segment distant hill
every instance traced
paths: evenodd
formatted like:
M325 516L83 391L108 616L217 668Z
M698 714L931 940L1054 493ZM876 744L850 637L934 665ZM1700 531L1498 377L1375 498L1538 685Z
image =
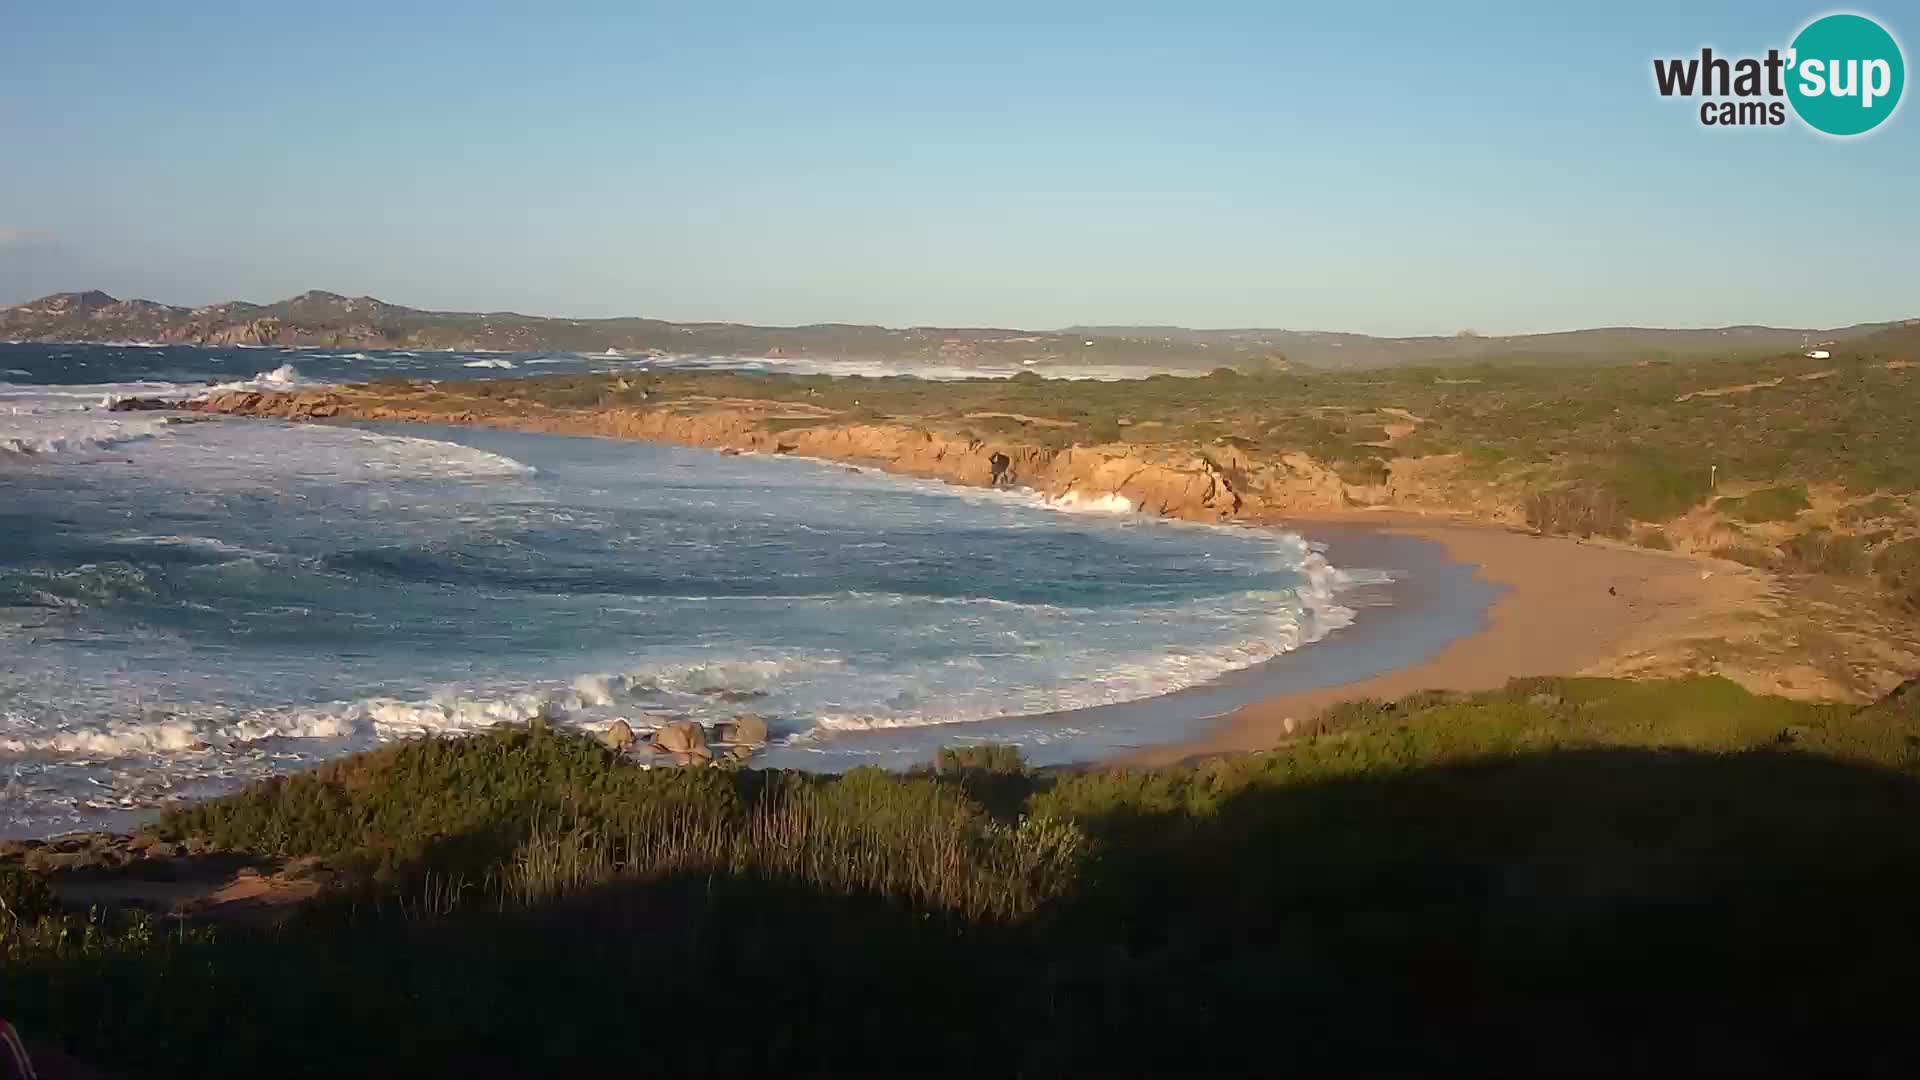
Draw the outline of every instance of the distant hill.
M1821 330L1745 326L1700 330L1606 328L1533 335L1384 338L1358 334L1264 329L1195 329L1155 326L1091 326L1042 331L993 328L886 327L844 324L772 327L727 323L675 323L647 318L559 319L504 312L435 312L316 290L266 306L236 301L191 309L90 291L56 294L0 311L0 340L50 342L160 342L207 345L262 345L523 351L632 352L750 356L790 356L971 366L1050 362L1194 369L1356 368L1460 363L1628 363L1671 358L1740 357L1796 350L1901 325L1887 322Z
M1405 366L1419 364L1633 362L1655 359L1701 359L1723 354L1729 358L1802 349L1855 338L1902 325L1898 321L1833 328L1784 328L1749 325L1707 329L1612 327L1512 336L1459 335L1389 338L1350 333L1251 328L1199 330L1176 327L1072 326L1064 332L1084 337L1130 341L1160 341L1188 346L1278 353L1299 364L1313 367L1346 368Z

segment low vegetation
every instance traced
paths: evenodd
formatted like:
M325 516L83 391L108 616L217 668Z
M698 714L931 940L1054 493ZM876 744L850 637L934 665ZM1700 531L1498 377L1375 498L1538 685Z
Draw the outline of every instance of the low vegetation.
M1715 505L1720 512L1744 522L1754 523L1790 521L1811 506L1805 484L1792 484L1760 489L1744 496L1730 496L1717 499Z
M0 915L0 993L16 1022L105 1067L162 1076L320 1075L367 1066L428 1075L568 1071L844 1071L878 1067L1036 1074L1270 1068L1281 1049L1289 1071L1612 1071L1707 1057L1755 1076L1904 1069L1911 998L1889 993L1920 960L1909 918L1920 894L1920 709L1909 693L1863 709L1754 696L1721 679L1663 682L1536 678L1484 695L1433 693L1336 707L1286 747L1177 768L1034 772L1005 746L952 749L909 776L862 769L837 777L745 771L640 770L583 737L539 727L401 744L168 813L153 831L258 853L320 856L361 882L268 928L206 927L111 913L44 913L45 894L0 874L13 922Z
M771 432L846 423L897 423L993 442L1046 449L1110 444L1200 451L1217 460L1273 461L1298 453L1326 466L1361 496L1521 521L1546 532L1627 538L1658 528L1671 548L1702 552L1731 547L1780 572L1882 578L1888 610L1903 611L1903 586L1878 571L1883 551L1920 535L1920 518L1908 497L1920 492L1920 449L1910 422L1920 403L1920 324L1905 324L1838 343L1823 360L1788 352L1741 359L1606 356L1586 366L1418 366L1359 371L1299 371L1263 362L1223 368L1201 379L1164 376L1122 383L1048 381L1035 376L933 384L918 379L658 372L372 387L384 400L449 414L604 408L697 409L730 402L760 402L776 411L760 424ZM1250 471L1227 464L1226 474L1245 484ZM1829 534L1794 543L1795 535L1813 528ZM1698 517L1698 528L1669 527ZM777 415L788 405L806 415Z

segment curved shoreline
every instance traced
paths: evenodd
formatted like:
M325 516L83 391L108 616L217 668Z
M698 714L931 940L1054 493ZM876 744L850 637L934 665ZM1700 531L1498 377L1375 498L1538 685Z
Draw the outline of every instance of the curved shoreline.
M1389 510L1335 510L1333 482L1305 463L1289 463L1294 482L1267 489L1280 497L1245 502L1205 458L1145 461L1070 450L1046 458L1028 449L956 442L928 433L881 425L817 430L784 445L754 428L755 416L725 405L706 413L618 410L548 416L462 413L426 414L350 394L330 392L223 394L191 408L243 416L491 427L527 432L670 443L722 452L758 451L818 458L962 486L999 487L1045 476L1044 493L1128 494L1136 508L1161 516L1300 531L1361 527L1430 542L1504 591L1486 612L1486 626L1404 666L1329 683L1313 681L1213 713L1204 729L1159 745L1117 746L1106 762L1158 764L1211 754L1271 748L1300 731L1327 705L1358 697L1395 697L1424 689L1478 690L1496 688L1514 676L1688 671L1695 640L1742 636L1738 614L1766 601L1772 588L1765 574L1733 563L1606 542L1542 536L1485 522ZM1330 639L1279 658L1296 667L1327 649ZM1137 707L1206 688L1202 686L1127 704ZM991 738L988 727L969 725L970 742ZM981 722L997 730L1038 716ZM1330 550L1332 565L1360 565Z
M809 755L828 752L840 760L851 754L866 763L897 769L925 763L935 747L1018 742L1030 764L1049 767L1125 762L1136 755L1205 740L1227 714L1277 696L1365 679L1418 663L1485 627L1485 613L1500 589L1429 540L1390 533L1367 524L1286 525L1285 531L1347 555L1343 569L1393 570L1393 582L1356 584L1335 597L1337 603L1362 609L1354 621L1300 647L1183 687L1132 700L944 724L837 731L772 747L755 758L756 766L818 768Z
M1553 675L1625 675L1655 663L1670 662L1689 642L1714 637L1768 598L1771 586L1763 576L1741 565L1611 543L1545 536L1460 521L1389 512L1364 512L1296 521L1310 535L1313 523L1362 525L1439 544L1451 560L1474 567L1479 576L1502 589L1487 611L1485 628L1459 638L1417 663L1362 678L1272 695L1234 709L1198 738L1134 751L1118 759L1124 764L1160 765L1212 755L1272 748L1306 731L1319 711L1339 702L1361 698L1393 699L1423 690L1479 691L1497 688L1512 678Z

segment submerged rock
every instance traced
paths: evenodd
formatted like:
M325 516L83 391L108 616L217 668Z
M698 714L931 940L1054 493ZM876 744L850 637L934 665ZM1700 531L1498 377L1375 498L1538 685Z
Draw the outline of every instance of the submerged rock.
M113 399L107 406L107 411L114 412L153 411L179 408L178 403L159 398L125 397Z

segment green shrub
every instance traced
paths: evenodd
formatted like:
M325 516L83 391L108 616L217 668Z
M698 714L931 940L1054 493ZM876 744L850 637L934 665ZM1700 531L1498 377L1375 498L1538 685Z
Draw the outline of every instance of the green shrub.
M55 910L54 897L42 877L17 866L0 866L0 934L4 934L20 924L29 924Z
M1028 770L1019 746L1010 744L984 743L958 747L941 747L936 752L932 768L936 775L946 775L976 772L995 774L1023 774Z
M1749 523L1789 521L1810 507L1807 488L1804 484L1792 484L1763 489L1739 497L1722 497L1716 501L1715 508L1720 512Z
M1667 452L1633 450L1621 453L1601 466L1586 469L1596 483L1610 493L1621 515L1647 521L1662 521L1684 514L1710 493L1711 470L1694 459L1691 452L1675 448Z
M399 870L431 858L444 870L480 874L542 820L595 824L651 813L741 821L746 803L730 778L715 770L648 770L615 764L611 753L592 738L539 726L495 729L472 737L413 739L332 762L311 771L262 781L234 794L168 811L155 826L159 835L177 841L199 834L224 847L291 856L317 855L386 870Z
M314 902L274 927L80 915L0 932L0 995L12 1019L114 1074L197 1077L256 1076L265 1053L313 1075L364 1067L374 1046L382 1067L424 1074L585 1073L646 1067L667 1074L801 1071L830 1062L836 1072L956 1047L1024 1074L1049 1075L1096 1060L1103 1072L1256 1072L1271 1061L1271 1039L1247 1045L1248 1023L1285 1042L1297 1061L1325 1044L1311 1072L1415 1073L1441 1056L1510 1065L1515 1019L1553 1024L1553 1039L1520 1067L1475 1072L1548 1074L1573 1051L1589 1062L1632 1024L1628 1054L1684 1034L1691 1054L1722 1054L1728 1045L1784 1062L1890 1061L1907 1003L1881 988L1920 965L1920 945L1906 931L1920 901L1920 693L1865 708L1757 696L1719 677L1640 681L1532 677L1481 694L1433 691L1330 709L1328 727L1265 752L1172 767L1024 772L991 747L945 756L957 772L643 773L578 735L499 731L387 748L330 769L325 785L259 786L169 818L236 833L400 847L397 837L420 835L420 871L403 882ZM636 1038L608 1003L647 998L732 1026L726 1038ZM452 858L463 822L502 826L505 851L479 876ZM980 805L967 784L982 774L1023 794L1021 814L1002 817ZM1205 1038L1116 1045L1115 1033L1178 1020L1183 1032ZM1381 1016L1440 1018L1446 1028L1421 1042L1419 1024L1382 1041ZM1663 995L1621 1012L1659 970ZM309 819L330 788L338 824ZM1044 1016L1045 1026L1008 1025L1008 1015ZM860 1001L861 1027L844 1025L848 1001ZM1214 1053L1235 1054L1230 1068L1207 1070ZM1716 1002L1675 1014L1670 1000Z

